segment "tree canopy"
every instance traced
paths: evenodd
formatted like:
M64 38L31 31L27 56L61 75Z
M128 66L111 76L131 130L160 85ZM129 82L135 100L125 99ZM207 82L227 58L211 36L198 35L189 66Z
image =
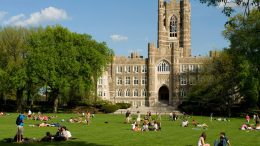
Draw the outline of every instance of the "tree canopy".
M205 64L205 67L208 68L204 73L204 80L193 87L188 97L190 103L194 102L199 103L201 109L209 109L208 112L213 111L221 113L232 113L232 108L239 107L238 109L241 110L257 109L257 104L259 107L260 100L259 96L260 90L259 58L260 40L260 12L257 10L252 10L248 16L244 18L243 14L239 14L234 17L230 18L230 22L226 25L226 29L223 33L226 39L230 40L230 46L220 53L220 56L212 59L209 64Z
M45 94L49 102L53 104L53 111L57 113L58 103L58 99L72 99L78 97L85 98L90 96L94 96L96 83L96 78L100 76L112 59L113 51L103 42L98 42L92 39L90 35L72 32L62 26L56 25L58 26L48 26L45 28L35 28L31 29L21 28L5 28L0 31L0 45L1 49L0 54L1 58L0 67L0 79L1 85L0 90L1 96L6 96L11 93L10 90L15 89L17 99L22 99L26 92L28 99L38 95L41 89L49 89ZM19 103L20 107L23 103Z
M244 13L243 11L244 16L248 16L251 10L255 8L258 11L260 11L260 0L200 0L200 2L207 5L208 6L214 6L223 7L222 13L223 13L227 16L231 16L237 9L237 7L241 7L244 8Z

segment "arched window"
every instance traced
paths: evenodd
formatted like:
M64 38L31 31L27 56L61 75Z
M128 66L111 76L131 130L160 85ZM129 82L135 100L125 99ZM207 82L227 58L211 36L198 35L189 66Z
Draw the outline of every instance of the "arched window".
M147 91L148 90L144 89L142 91L142 96L145 97L147 96Z
M177 20L176 16L172 16L170 22L170 37L177 37Z
M117 91L117 95L118 97L122 96L122 89L118 89Z
M130 89L127 89L125 93L125 96L130 96Z
M138 96L138 89L134 89L134 96Z
M170 66L168 62L167 64L167 62L163 60L163 61L160 62L157 67L157 71L160 72L169 72L170 70Z

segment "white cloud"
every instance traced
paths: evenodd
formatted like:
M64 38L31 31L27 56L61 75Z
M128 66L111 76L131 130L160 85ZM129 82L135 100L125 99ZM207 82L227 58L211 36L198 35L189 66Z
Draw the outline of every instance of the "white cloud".
M114 34L109 37L113 40L111 41L117 42L124 41L128 40L128 37L122 35Z
M239 7L243 7L244 5L245 4L249 1L247 0L241 0L240 5L238 5L236 1L232 0L221 0L218 4L219 4L218 7L220 8L224 8L225 6L228 7L235 8ZM253 0L249 0L250 5L252 2L253 4ZM226 1L226 3L224 2Z
M6 16L7 12L3 11L0 11L0 21L3 20L4 17Z
M27 17L23 14L20 14L12 17L8 20L4 22L4 24L9 25L21 26L25 26L38 25L43 23L56 21L65 20L69 18L65 10L56 8L54 7L49 7L44 9L39 12L32 13L29 18L25 18Z
M236 3L228 1L225 5L225 2L220 2L218 6L218 8L230 7L234 8L239 6L236 4Z

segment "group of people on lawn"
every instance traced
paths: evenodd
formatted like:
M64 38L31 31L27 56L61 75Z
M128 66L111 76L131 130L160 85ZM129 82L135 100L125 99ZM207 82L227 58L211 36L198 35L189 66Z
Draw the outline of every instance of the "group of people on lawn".
M55 135L51 135L50 132L46 132L46 135L40 140L38 141L49 142L54 140L55 141L65 141L72 137L72 136L69 130L64 126L62 126L60 125L56 134ZM15 136L14 141L18 142L19 143L25 142L25 138L23 137L24 133L24 121L26 117L24 113L21 112L18 116L16 120L17 130L17 132Z
M220 136L219 140L215 140L214 142L214 146L231 146L229 139L227 138L225 132L221 132L220 135ZM206 133L204 132L203 131L199 138L198 142L198 146L210 146L210 144L208 143L206 143Z
M150 111L149 110L143 119L141 119L141 114L138 110L137 112L137 117L131 125L132 127L131 129L136 132L143 131L159 131L161 128L160 117L160 113L157 114L157 120L152 119L152 115ZM125 123L130 123L131 119L132 119L131 114L132 113L128 110L125 115Z
M240 129L243 130L260 130L260 122L259 115L258 114L254 114L253 117L253 121L254 119L255 124L250 123L250 116L247 114L245 118L246 120L247 121L243 124L242 125Z
M157 115L157 119L156 120L152 118L152 114L149 110L142 120L141 115L141 114L138 110L136 120L131 124L132 126L132 130L136 132L141 131L157 131L161 130L160 115L160 113L155 115ZM72 136L69 130L64 126L59 126L57 133L53 135L52 136L50 132L46 132L46 136L45 136L39 141L63 141L67 140L72 137ZM15 138L16 142L23 142L23 138L25 114L21 113L19 115L16 120L17 128L17 132ZM253 118L255 122L255 127L251 126L250 123L250 119L249 115L246 115L245 120L246 118L246 123L241 126L241 130L260 130L259 116L257 114L253 116ZM220 139L214 142L214 146L231 146L231 145L227 137L226 137L224 132L220 132ZM204 132L199 136L198 146L210 146L210 144L206 143L206 133ZM196 127L208 127L205 123L201 124L200 124L196 121L193 118L192 122L192 126L193 125ZM130 123L131 119L131 112L127 111L125 115L125 121L126 123ZM187 127L189 123L187 119L183 119L182 123L181 124L182 127ZM91 115L88 112L86 115L86 120L89 125ZM171 116L170 114L170 120L177 120L177 115L172 114ZM29 110L27 117L28 115L28 118L32 118L31 113ZM70 121L69 119L69 122L74 123Z

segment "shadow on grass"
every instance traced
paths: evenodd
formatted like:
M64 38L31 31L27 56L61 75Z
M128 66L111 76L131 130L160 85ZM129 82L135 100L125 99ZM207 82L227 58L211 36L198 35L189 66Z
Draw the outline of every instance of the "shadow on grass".
M41 142L25 143L21 143L23 144L17 143L9 143L2 141L0 141L0 145L3 146L11 146L16 145L31 146L61 146L59 145L66 146L113 146L111 145L102 145L93 143L89 143L84 141L71 141L55 142Z

